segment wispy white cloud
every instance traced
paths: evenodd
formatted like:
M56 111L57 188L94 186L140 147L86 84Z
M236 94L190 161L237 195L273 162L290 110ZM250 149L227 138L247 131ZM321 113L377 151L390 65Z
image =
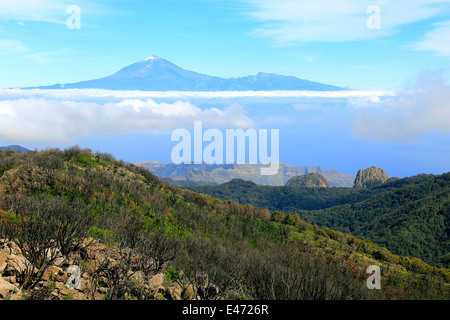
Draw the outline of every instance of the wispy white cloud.
M74 50L66 48L56 50L52 51L33 51L29 50L25 53L22 54L18 56L18 59L31 61L38 64L44 64L49 62L52 58L56 56L65 55L75 54L78 53Z
M70 0L0 0L0 19L19 21L19 23L23 23L23 21L35 21L61 24L65 24L68 17L67 8L71 5L78 5L82 10L82 12L87 12L91 13L101 11L99 1L94 1L78 0L76 1Z
M15 24L22 28L27 26L27 21L34 21L61 24L65 24L70 15L67 11L68 6L73 5L72 0L6 0L0 0L0 20L5 21L15 21ZM19 39L3 39L0 39L0 54L8 54L13 55L23 60L29 60L40 64L49 62L51 58L56 55L70 53L65 49L53 51L48 51L36 50ZM84 12L95 12L96 3L89 3L84 0L77 1L77 5L81 7Z
M427 33L426 34L423 39L413 44L413 47L415 50L432 51L442 56L450 57L450 20L443 22L434 24L435 29Z
M450 134L450 85L446 82L444 70L437 72L428 72L420 76L414 84L406 88L396 96L380 101L364 101L352 123L353 132L359 137L367 140L378 141L410 141L419 136L431 132L443 134Z
M349 0L338 1L332 0L244 0L251 7L245 12L262 25L253 31L252 35L271 38L275 43L286 44L303 42L340 41L351 41L375 38L392 34L402 25L425 20L439 15L448 10L448 0L387 0L371 1ZM367 20L373 13L367 10L370 5L376 5L380 10L381 25L379 29L368 29Z
M8 39L0 39L0 55L5 54L17 54L26 52L29 50L25 44L18 40Z
M7 20L32 21L42 21L56 23L62 23L66 21L62 16L67 16L66 9L70 2L69 0L35 0L31 1L27 0L16 0L12 1L8 0L0 0L0 18Z
M55 56L71 54L78 53L74 50L64 48L52 51L39 51L33 50L21 41L12 39L0 39L0 55L13 55L19 59L31 61L36 63L43 64L48 62Z

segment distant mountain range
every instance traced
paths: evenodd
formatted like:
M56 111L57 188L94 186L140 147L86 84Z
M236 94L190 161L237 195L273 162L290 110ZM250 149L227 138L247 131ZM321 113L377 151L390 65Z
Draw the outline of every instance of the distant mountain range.
M295 176L311 173L319 173L327 179L331 186L338 187L352 187L356 175L348 174L343 174L334 169L324 170L318 166L312 166L298 167L280 163L278 173L274 175L260 175L261 164L224 164L220 165L202 164L183 164L177 165L170 163L161 163L154 161L144 161L135 164L149 170L161 178L165 179L173 185L179 186L212 185L224 183L236 179L248 180L261 185L280 186L284 186L289 179Z
M41 89L84 88L93 88L115 90L167 91L261 91L286 90L330 91L347 90L343 88L331 85L300 79L293 76L287 76L269 73L259 73L255 76L251 76L232 78L223 78L202 74L184 69L164 59L154 55L124 68L109 76L99 79L63 84L56 84L49 86L33 87Z
M9 145L11 146L4 147L0 147L0 150L10 151L14 151L20 153L30 152L31 150L28 149L18 145Z

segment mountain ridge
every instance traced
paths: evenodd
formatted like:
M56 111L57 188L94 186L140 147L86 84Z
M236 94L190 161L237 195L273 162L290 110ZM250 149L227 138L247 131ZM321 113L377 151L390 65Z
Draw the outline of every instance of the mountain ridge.
M23 89L56 89L91 88L115 90L167 91L262 91L285 90L330 91L335 91L348 90L341 87L321 83L298 78L293 76L287 76L276 74L259 72L259 74L240 77L228 78L223 78L199 73L184 69L169 61L154 55L152 56L127 66L112 74L102 78L71 83L61 84L57 83L49 86L29 87Z
M0 150L8 151L12 151L20 153L30 152L32 150L30 150L19 145L11 145L7 146L0 146Z
M170 163L161 163L153 161L143 161L134 164L143 167L151 171L160 178L169 178L173 181L188 181L207 182L213 184L217 184L224 183L236 178L239 179L249 180L261 185L284 186L287 181L294 176L310 173L319 173L327 179L331 186L340 187L351 187L355 178L354 175L341 173L335 169L324 170L319 166L293 166L280 162L278 173L270 176L264 176L260 175L260 168L264 165L260 164L223 164L219 165L213 164L185 164L177 165Z

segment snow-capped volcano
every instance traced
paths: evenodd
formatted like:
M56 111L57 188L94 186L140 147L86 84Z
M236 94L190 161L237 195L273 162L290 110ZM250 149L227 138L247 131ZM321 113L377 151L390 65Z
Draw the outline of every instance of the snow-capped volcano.
M140 61L128 66L109 76L99 79L66 84L58 84L38 88L44 89L77 88L92 88L116 90L170 91L261 91L284 90L303 90L328 91L345 90L342 88L301 79L291 76L285 76L276 74L262 73L252 76L233 78L221 78L198 73L184 69L166 60L155 55L153 55Z
M160 59L158 56L154 55L151 56L146 58L145 57L144 61L148 61L151 60L151 61L155 60Z

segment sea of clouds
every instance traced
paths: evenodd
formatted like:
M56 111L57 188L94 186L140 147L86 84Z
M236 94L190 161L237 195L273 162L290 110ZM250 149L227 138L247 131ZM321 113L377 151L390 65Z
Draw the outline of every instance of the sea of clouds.
M0 89L0 138L18 143L44 142L49 143L69 143L76 139L98 135L121 134L158 134L179 128L191 127L194 121L201 121L209 127L226 128L252 128L260 126L262 116L266 125L280 126L284 120L294 122L291 112L302 112L306 115L318 118L326 113L348 116L348 126L355 136L361 139L380 141L392 140L401 141L410 140L417 136L431 131L446 134L450 133L450 86L445 82L444 72L430 72L422 75L413 83L400 90L353 90L326 92L308 91L245 91L223 92L169 92L123 91L95 89ZM250 109L245 106L251 101L269 101L269 105L277 101L283 101L292 109L274 107L270 109ZM330 101L340 101L343 108L329 108ZM317 106L327 105L326 110Z

